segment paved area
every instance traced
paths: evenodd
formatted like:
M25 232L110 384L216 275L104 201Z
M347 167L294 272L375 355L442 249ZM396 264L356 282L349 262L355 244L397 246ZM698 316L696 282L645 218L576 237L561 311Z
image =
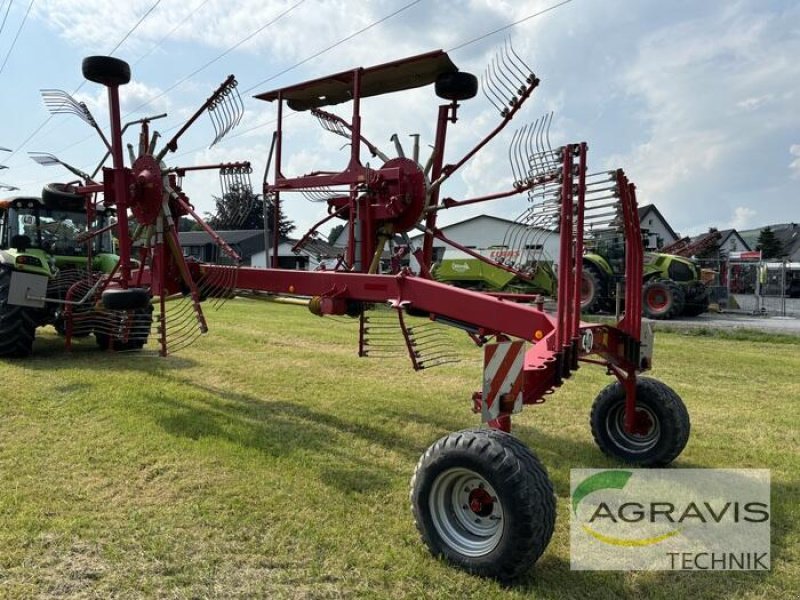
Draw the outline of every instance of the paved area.
M675 319L668 321L656 321L656 330L666 331L672 329L683 329L695 327L718 328L740 328L775 333L791 334L800 336L800 318L786 317L753 316L748 314L734 313L705 313L696 317L690 317Z

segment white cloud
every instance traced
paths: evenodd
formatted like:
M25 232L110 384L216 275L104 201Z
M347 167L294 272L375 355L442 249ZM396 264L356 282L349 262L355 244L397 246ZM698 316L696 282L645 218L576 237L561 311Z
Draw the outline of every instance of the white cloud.
M723 229L731 229L744 230L754 227L755 223L755 218L758 214L756 210L746 207L736 207L733 218L722 226Z
M792 178L800 178L800 144L794 144L790 146L789 153L794 157L795 157L789 165L789 168L792 172Z

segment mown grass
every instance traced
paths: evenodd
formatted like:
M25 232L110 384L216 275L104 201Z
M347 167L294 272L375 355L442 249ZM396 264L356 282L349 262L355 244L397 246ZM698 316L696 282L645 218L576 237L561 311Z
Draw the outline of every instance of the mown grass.
M355 325L317 319L301 308L236 299L210 318L212 333L182 353L165 359L98 352L87 339L66 355L56 334L43 330L31 360L0 363L0 597L11 598L50 597L336 598L341 597L470 598L795 598L800 586L800 518L797 475L800 471L800 346L659 333L653 374L680 392L692 414L692 438L676 467L747 467L771 469L773 510L771 573L570 572L567 508L570 468L614 466L595 448L587 425L590 402L608 380L600 368L584 368L541 407L529 407L515 422L515 431L547 465L558 496L558 526L547 552L521 583L510 588L465 574L431 558L419 540L410 516L407 484L419 455L439 436L477 423L468 400L480 381L480 355L456 330L451 333L464 362L415 374L404 360L357 359Z

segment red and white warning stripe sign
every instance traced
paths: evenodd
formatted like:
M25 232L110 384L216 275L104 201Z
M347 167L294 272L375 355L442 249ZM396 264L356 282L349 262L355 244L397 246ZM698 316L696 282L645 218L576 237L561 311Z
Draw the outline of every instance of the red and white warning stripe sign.
M481 405L482 418L484 422L492 420L498 417L500 410L500 400L503 396L507 395L514 400L514 412L518 412L522 409L523 372L525 345L524 341L509 341L485 346L483 386Z

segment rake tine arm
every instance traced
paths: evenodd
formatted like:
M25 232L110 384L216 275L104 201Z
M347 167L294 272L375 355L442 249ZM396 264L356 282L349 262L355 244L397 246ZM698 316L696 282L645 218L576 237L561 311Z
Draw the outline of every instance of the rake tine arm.
M315 108L310 111L320 122L327 130L343 137L351 138L352 132L352 127L343 119L337 115L317 108ZM376 156L386 163L391 159L367 139L363 135L359 135L360 142L364 144L370 152L372 156ZM332 130L323 124L328 123L337 130Z
M230 75L212 94L203 104L187 121L170 140L161 151L157 157L157 160L161 161L168 152L175 152L178 147L178 140L186 131L200 116L217 102L224 93L227 88L235 85L236 81L234 75Z
M461 159L457 163L447 165L443 167L441 176L431 184L430 190L432 192L439 188L444 182L504 129L511 120L530 96L539 83L539 79L533 78L513 106L503 114L500 124L493 130Z

